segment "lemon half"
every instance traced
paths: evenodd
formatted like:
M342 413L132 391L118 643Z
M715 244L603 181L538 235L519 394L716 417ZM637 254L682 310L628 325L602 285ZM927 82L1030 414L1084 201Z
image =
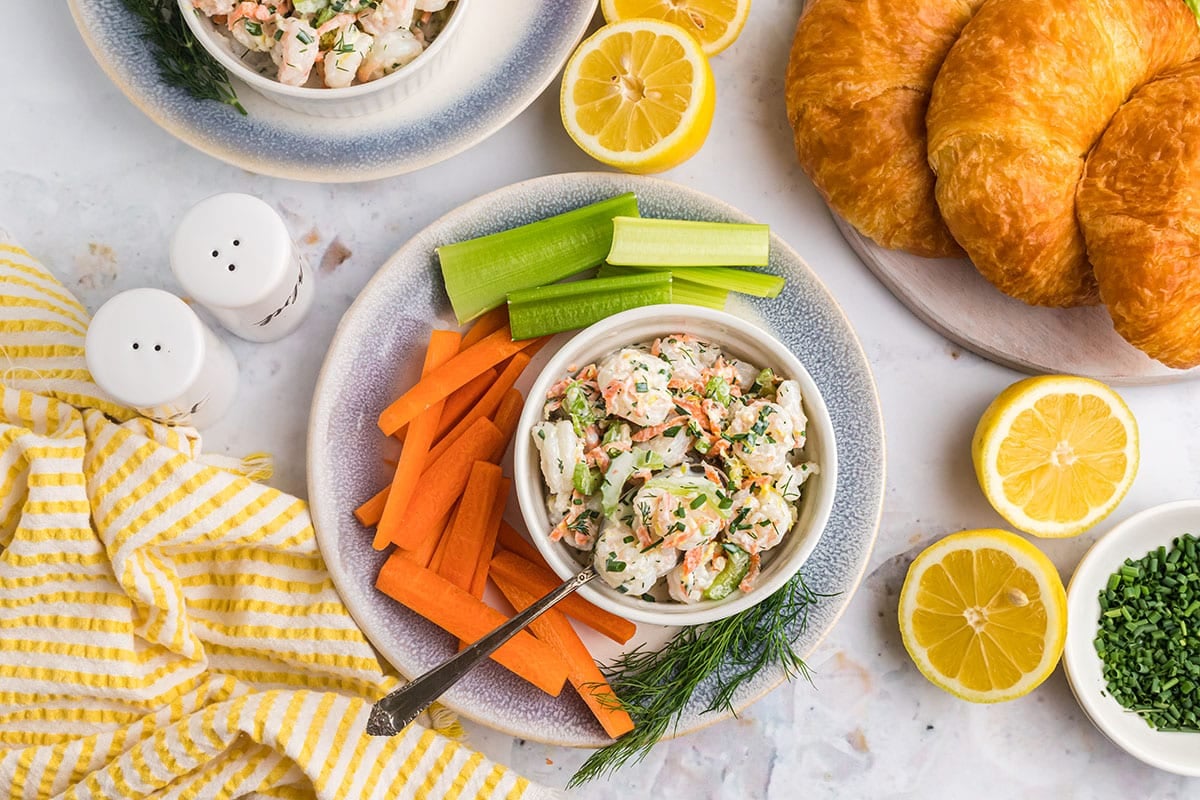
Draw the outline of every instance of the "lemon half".
M749 16L751 0L602 0L602 8L605 19L609 23L639 18L652 18L676 24L690 33L699 41L705 54L711 57L728 48L739 36Z
M1090 379L1071 376L1043 376L1022 380L1002 392L986 410L976 429L972 445L972 455L980 486L993 507L1017 529L1040 537L1065 537L1080 534L1111 513L1128 491L1136 474L1139 458L1137 423L1124 401L1108 386Z
M910 567L900 595L899 618L903 642L917 667L931 682L961 698L974 702L989 703L1011 700L1031 692L1052 673L1061 656L1066 637L1066 595L1060 576L1050 560L1028 541L1015 534L995 529L966 531L946 537L923 551Z
M562 119L567 132L584 151L602 163L633 173L648 173L671 169L694 155L703 144L711 127L715 105L715 82L707 60L697 40L676 25L646 18L606 25L581 44L565 67L561 96Z

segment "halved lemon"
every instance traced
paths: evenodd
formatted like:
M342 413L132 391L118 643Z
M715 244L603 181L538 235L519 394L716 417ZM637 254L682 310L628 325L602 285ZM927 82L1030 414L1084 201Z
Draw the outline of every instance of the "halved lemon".
M602 0L602 8L605 19L610 23L639 18L658 19L678 25L693 35L700 43L706 55L713 56L723 51L737 39L747 21L752 0Z
M911 565L900 595L899 618L903 643L919 670L935 685L971 702L990 703L1015 699L1033 690L1052 673L1062 653L1066 634L1066 596L1060 576L1051 561L1026 539L1000 529L964 531L944 538L924 550Z
M1040 376L1019 381L1000 394L986 410L977 427L972 444L972 455L980 487L995 509L1016 529L1041 537L1066 537L1080 534L1113 512L1130 487L1137 472L1139 457L1137 424L1127 405L1111 388L1095 380L1071 376Z
M565 67L561 97L562 120L568 133L583 150L600 162L634 173L651 173L673 168L697 153L710 131L715 105L715 82L707 60L697 40L676 25L659 21L640 19L606 25L581 44Z

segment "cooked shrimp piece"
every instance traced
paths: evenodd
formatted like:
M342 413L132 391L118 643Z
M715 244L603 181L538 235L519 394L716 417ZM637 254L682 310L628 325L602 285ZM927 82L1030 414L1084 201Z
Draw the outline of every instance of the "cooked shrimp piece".
M640 595L649 591L661 577L671 571L678 559L678 551L661 545L645 550L630 527L612 519L605 518L601 525L599 537L596 541L593 562L602 579L611 586L628 594Z
M735 495L731 518L725 535L726 539L752 555L774 548L791 529L795 521L795 509L778 490L769 487L755 490L743 490Z
M795 503L801 498L801 487L812 475L819 472L819 466L814 462L805 462L798 465L788 465L781 476L775 482L774 487L784 498L789 503Z
M274 23L270 21L259 21L246 16L238 20L236 24L230 23L229 28L231 36L239 43L249 51L257 52L270 53L276 43L273 37L276 28Z
M209 17L220 15L230 15L239 3L234 0L193 0L193 6Z
M273 17L274 13L267 5L256 2L238 2L229 13L227 25L231 30L237 21L244 19L260 22L265 22Z
M360 81L368 82L389 74L412 61L423 52L422 46L409 31L401 29L377 35L374 42L360 66L357 73Z
M325 85L330 88L341 88L351 85L360 66L374 42L374 37L361 32L351 23L339 29L338 36L330 50L326 53L322 66L322 74Z
M604 400L606 412L620 417L641 426L651 426L661 424L673 410L674 404L668 388L671 372L669 365L641 350L633 348L624 348L602 361L597 372L597 382Z
M799 384L794 380L785 380L780 383L777 389L776 403L787 413L792 422L795 443L793 447L800 448L804 447L806 440L806 433L807 417L802 408L802 399Z
M319 53L318 39L315 29L297 17L287 17L278 20L279 39L271 50L272 58L279 67L278 80L286 85L301 86L306 83Z
M700 381L702 371L713 364L721 353L719 347L701 341L693 336L685 334L660 338L655 341L651 351L656 356L670 365L674 377L678 380L690 382Z
M787 456L797 445L795 440L793 416L778 404L760 400L742 406L734 412L726 433L734 442L732 453L756 473L780 476L788 465Z
M667 546L685 550L693 548L716 537L724 526L725 519L718 507L719 487L706 480L660 478L650 482L636 493L633 503L635 529L644 546L660 540Z
M685 461L687 454L693 443L693 438L688 432L686 426L681 424L678 431L672 437L663 433L647 440L641 446L656 454L662 459L664 467L670 468L679 465Z
M403 29L407 31L411 27L416 5L416 0L381 0L374 9L363 14L359 18L359 25L368 33L379 36Z
M427 13L433 13L444 10L449 4L450 0L416 0L415 9Z
M576 434L570 421L540 422L532 430L535 445L539 451L541 470L550 494L548 501L549 509L560 518L570 512L572 494L574 490L573 478L575 466L584 461L584 443Z
M708 589L725 566L727 560L722 547L714 542L709 542L685 552L683 561L667 575L667 585L671 597L682 603L694 603L701 600L704 592Z
M587 551L593 549L602 518L600 497L596 495L588 497L581 495L578 491L574 491L571 496L569 511L550 533L551 541L563 541L577 549Z

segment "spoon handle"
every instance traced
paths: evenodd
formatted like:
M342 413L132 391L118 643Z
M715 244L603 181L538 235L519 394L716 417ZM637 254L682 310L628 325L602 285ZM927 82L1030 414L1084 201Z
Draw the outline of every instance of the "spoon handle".
M414 680L402 686L375 703L368 719L366 730L369 735L388 736L397 734L480 662L488 657L507 641L556 604L598 575L594 567L590 566L569 579L526 609L463 650Z

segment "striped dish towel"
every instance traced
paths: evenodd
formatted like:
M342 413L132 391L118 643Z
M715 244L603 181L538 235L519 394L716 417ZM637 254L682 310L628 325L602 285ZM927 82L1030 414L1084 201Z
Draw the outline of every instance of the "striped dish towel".
M204 463L196 431L153 423L106 399L87 373L82 352L88 313L42 266L0 232L0 798L194 798L359 799L372 798L535 798L555 795L434 730L415 724L395 738L371 738L363 733L371 702L399 684L355 625L330 581L304 503L253 481L227 464Z

